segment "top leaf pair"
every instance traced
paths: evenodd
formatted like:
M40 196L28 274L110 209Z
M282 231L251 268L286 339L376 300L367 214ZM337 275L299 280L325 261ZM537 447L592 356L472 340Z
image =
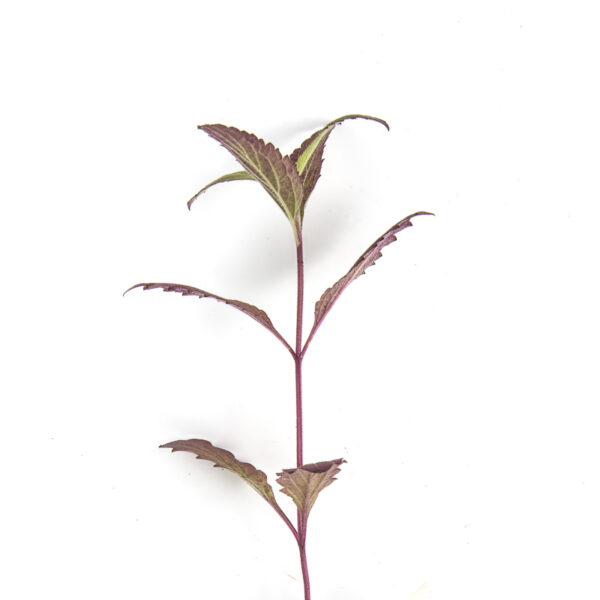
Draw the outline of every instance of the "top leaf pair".
M238 180L255 180L259 182L282 210L292 225L297 243L299 243L301 226L307 201L321 173L325 144L330 134L337 125L348 119L367 119L381 123L389 130L388 124L382 119L365 115L351 114L336 119L315 132L288 156L283 156L277 148L250 133L220 124L202 125L197 127L222 144L245 169L219 177L203 188L188 201L188 209L199 195L215 184Z

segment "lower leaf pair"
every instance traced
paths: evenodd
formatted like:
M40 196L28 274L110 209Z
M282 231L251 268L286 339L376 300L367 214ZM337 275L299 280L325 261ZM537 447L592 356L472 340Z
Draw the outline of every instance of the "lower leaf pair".
M240 461L230 451L216 447L210 441L198 439L172 441L159 447L164 448L170 448L172 452L181 451L191 452L198 458L213 462L214 466L226 469L239 476L264 498L287 524L298 540L300 534L277 503L272 487L268 482L266 474L249 463ZM305 529L308 516L320 492L334 481L342 463L347 462L343 459L337 459L329 461L318 462L284 470L278 474L277 482L281 485L281 491L293 499L301 516L301 524Z

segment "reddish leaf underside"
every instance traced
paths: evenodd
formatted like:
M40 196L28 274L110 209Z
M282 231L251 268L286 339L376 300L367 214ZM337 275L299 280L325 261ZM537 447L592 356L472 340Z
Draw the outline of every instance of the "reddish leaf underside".
M305 345L305 350L310 342L316 331L326 316L345 289L356 279L361 275L365 273L366 269L374 264L382 255L382 249L396 240L396 234L408 227L412 226L411 219L417 216L426 215L432 215L432 213L422 211L411 214L397 223L388 230L369 247L354 264L348 272L331 287L327 289L316 303L315 308L315 319L312 329Z
M213 446L209 441L200 439L191 439L189 440L180 440L161 445L160 448L170 448L173 452L180 451L185 451L195 454L197 458L207 460L213 462L216 467L224 468L234 473L243 479L273 506L279 508L276 501L272 488L268 482L266 474L262 471L257 469L251 464L240 461L230 452L224 449Z
M157 289L161 289L166 292L175 292L180 293L185 296L195 296L199 298L211 298L231 306L242 312L256 321L268 330L293 353L293 351L287 342L276 329L272 323L266 312L253 305L241 301L225 298L191 286L171 283L139 283L126 290L125 294L136 288L141 288L145 290Z
M266 500L286 524L298 541L298 533L289 519L277 503L272 488L268 482L266 474L249 463L240 461L230 451L214 446L210 441L199 439L190 439L188 440L180 440L161 445L160 448L170 448L172 452L183 451L195 454L197 458L213 462L214 466L226 469L242 478L247 483L260 495Z
M271 196L287 216L295 230L296 226L296 218L300 212L303 194L302 182L295 165L288 156L282 156L280 151L270 143L266 143L253 134L220 124L199 125L199 128L218 141L236 158L249 174L257 180Z
M278 476L277 482L282 486L281 491L292 498L298 509L306 520L320 492L334 481L342 463L346 462L343 458L334 460L304 465L298 468L284 469Z
M355 114L346 115L334 120L315 132L301 144L301 146L294 150L290 156L291 160L296 164L299 173L302 180L303 188L303 195L301 211L301 216L303 216L305 205L317 182L321 174L323 159L323 154L328 137L336 126L346 120L353 119L363 119L370 120L381 123L389 130L389 125L383 120L378 118L365 115Z

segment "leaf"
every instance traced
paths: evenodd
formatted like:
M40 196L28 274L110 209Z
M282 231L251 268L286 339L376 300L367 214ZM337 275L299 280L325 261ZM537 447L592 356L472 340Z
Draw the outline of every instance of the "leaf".
M323 160L323 154L326 142L330 134L336 126L346 120L359 118L376 121L382 124L389 130L389 125L383 120L378 118L365 115L351 114L339 118L329 123L315 132L300 145L290 156L291 160L295 163L303 184L303 196L300 216L303 217L304 207L320 176Z
M241 180L255 180L255 178L246 171L239 171L224 175L214 180L205 186L194 195L187 203L188 209L191 209L191 206L196 199L209 188L217 184L225 182Z
M287 216L296 232L296 217L299 215L303 196L302 182L295 165L288 156L282 156L280 151L270 143L266 143L253 134L220 124L200 125L199 128L218 141L236 158L249 174L255 178L273 198Z
M125 291L124 295L136 288L140 287L145 290L158 289L162 289L166 292L175 292L180 293L185 296L192 295L201 298L211 298L229 305L237 309L250 317L262 325L284 344L289 351L294 355L295 353L287 342L275 328L267 314L267 313L253 305L241 301L225 298L191 286L169 283L140 283L131 287Z
M334 460L304 465L298 468L284 469L278 476L277 482L282 486L281 491L292 498L298 509L303 516L303 519L306 520L320 492L335 480L335 476L340 470L340 465L346 461L342 459Z
M304 349L305 350L322 322L342 293L350 284L361 275L365 273L366 269L374 264L382 255L382 249L397 239L396 234L406 228L412 226L411 219L417 216L426 215L432 215L432 213L426 212L417 212L410 215L397 223L388 230L369 247L354 264L348 272L331 287L327 289L316 303L315 308L315 318L313 327L305 344Z
M213 462L214 466L226 469L240 477L264 498L284 521L298 540L298 533L287 516L279 506L275 498L272 488L268 482L266 474L249 463L239 461L230 451L213 446L210 441L199 439L190 439L188 440L180 440L161 445L160 448L170 448L172 452L181 451L192 452L197 458Z
M243 479L273 506L277 506L273 490L267 480L266 474L249 463L241 462L230 452L224 449L213 446L209 441L200 439L192 439L188 440L180 440L161 445L160 448L171 448L172 452L181 451L185 451L196 454L197 458L214 462L216 467L224 468L234 473Z
M351 114L339 118L329 123L314 133L295 150L290 157L291 162L296 165L302 184L302 197L299 210L300 218L303 217L304 207L308 198L313 190L320 175L325 144L332 130L339 124L348 119L366 119L381 123L389 130L389 125L382 119L365 115ZM198 197L209 188L219 183L240 180L256 180L255 176L246 171L238 171L218 178L204 187L187 202L188 209ZM207 131L211 135L217 139L241 161L231 148L219 138ZM208 125L198 127L205 130L209 127L215 127ZM231 128L226 128L241 133L247 133ZM288 212L284 209L284 211L289 218ZM257 141L263 143L261 139ZM280 202L275 198L280 206Z

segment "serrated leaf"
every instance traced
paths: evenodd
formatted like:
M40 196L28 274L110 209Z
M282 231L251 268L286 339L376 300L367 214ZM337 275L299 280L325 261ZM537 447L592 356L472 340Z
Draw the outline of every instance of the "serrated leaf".
M353 119L366 119L381 123L389 130L389 125L382 119L366 115L350 114L334 120L315 132L307 139L289 157L292 163L295 164L302 184L302 198L298 213L302 219L305 205L320 176L323 159L323 153L326 142L331 132L336 126L346 120ZM218 178L204 187L187 202L189 209L192 204L201 194L214 185L225 182L240 180L257 180L252 174L246 171L238 171ZM213 126L200 126L201 130ZM228 149L233 153L229 146L224 146ZM284 211L289 218L288 211Z
M196 455L200 459L211 461L218 467L224 468L234 473L243 479L271 504L277 506L273 490L267 480L266 474L262 471L255 468L252 464L239 461L230 451L213 446L210 441L199 439L191 439L187 440L180 440L161 445L160 448L170 448L173 452L180 451L190 452Z
M350 114L334 120L315 132L300 145L290 156L291 160L295 163L303 185L303 196L301 209L300 213L302 218L306 203L316 184L320 176L323 160L323 153L328 137L336 126L346 120L353 119L365 119L375 121L381 123L389 130L389 125L383 120L378 118L365 115L355 114Z
M283 211L296 231L296 219L300 212L303 195L302 182L295 165L288 156L282 156L281 152L270 143L266 143L253 134L220 124L199 125L199 128L218 141L237 159L247 172L257 180L271 196Z
M255 178L246 171L239 171L224 175L214 180L205 186L196 193L187 203L188 209L191 209L191 206L196 199L209 188L217 184L227 182L241 180L250 180L255 181Z
M304 349L308 346L317 329L342 293L351 283L361 275L365 273L366 269L374 264L382 255L382 249L397 239L396 234L408 227L412 226L411 219L417 216L426 215L432 215L432 213L420 211L412 214L398 222L388 230L369 247L354 264L348 272L331 287L325 291L315 305L315 317L313 327L305 344Z
M271 332L279 341L283 343L290 352L294 354L292 348L276 329L270 319L266 312L253 305L237 300L222 297L212 293L191 286L171 283L139 283L126 290L125 294L132 290L140 287L145 290L157 289L161 289L166 292L173 292L180 293L185 296L191 295L200 298L211 298L229 305L242 312L256 321Z
M346 461L342 459L304 465L298 468L284 469L278 476L277 482L282 486L281 491L292 498L298 509L303 516L305 522L320 492L335 480L335 476L340 470L340 465Z
M249 463L240 461L230 451L214 446L211 442L201 439L190 439L188 440L180 440L161 445L160 448L170 448L172 452L183 451L195 454L197 458L213 462L214 466L226 469L240 477L268 502L290 529L298 540L298 533L287 516L279 506L275 498L272 488L268 482L266 474Z

